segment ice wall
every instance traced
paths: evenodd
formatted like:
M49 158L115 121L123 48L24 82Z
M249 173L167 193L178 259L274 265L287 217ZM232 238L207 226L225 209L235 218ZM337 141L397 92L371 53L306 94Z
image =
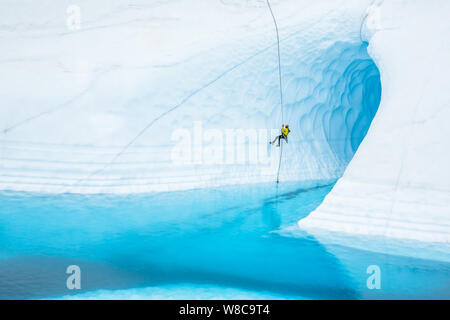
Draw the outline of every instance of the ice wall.
M278 149L267 150L269 138L276 134L282 121L279 107L277 58L274 26L265 1L167 1L119 0L77 1L76 6L70 1L22 1L1 1L0 8L0 65L0 189L47 192L124 193L173 190L236 183L274 181L278 165ZM289 145L285 147L280 176L281 180L328 180L340 177L364 136L378 107L381 90L378 70L367 52L367 45L360 40L360 25L369 1L350 0L346 1L272 0L272 5L280 28L285 116L292 129Z
M370 44L368 50L380 70L383 89L381 105L366 137L341 178L319 208L297 224L317 236L334 232L353 235L367 235L445 243L450 243L450 172L448 168L450 161L449 141L450 129L448 122L450 114L449 86L450 78L450 46L447 40L450 34L450 24L448 18L450 11L449 1L376 1L369 9L361 34Z

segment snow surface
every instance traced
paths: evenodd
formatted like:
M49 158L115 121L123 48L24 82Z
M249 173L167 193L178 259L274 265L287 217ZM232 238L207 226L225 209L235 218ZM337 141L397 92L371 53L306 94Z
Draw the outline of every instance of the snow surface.
M450 45L447 40L450 34L450 2L436 1L375 1L369 9L362 34L370 44L368 50L380 70L383 90L381 104L367 135L341 178L319 207L306 218L298 222L299 227L320 238L329 236L330 231L355 235L368 235L443 243L450 244L450 172L449 168L450 158L449 146L450 128L448 121L450 114L449 84L450 80ZM353 239L354 245L359 241Z

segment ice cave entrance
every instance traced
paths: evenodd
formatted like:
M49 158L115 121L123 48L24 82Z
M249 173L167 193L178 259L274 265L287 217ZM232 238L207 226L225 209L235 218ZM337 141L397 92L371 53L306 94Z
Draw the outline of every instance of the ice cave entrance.
M335 161L340 162L341 174L363 140L378 109L381 98L381 87L380 74L376 65L367 52L368 43L364 42L355 43L337 42L320 52L308 61L292 63L289 68L299 67L301 71L287 81L285 88L287 98L286 106L289 122L301 131L303 143L308 145L322 162L330 159L324 159L324 147L328 145L335 157ZM325 141L325 145L319 141Z

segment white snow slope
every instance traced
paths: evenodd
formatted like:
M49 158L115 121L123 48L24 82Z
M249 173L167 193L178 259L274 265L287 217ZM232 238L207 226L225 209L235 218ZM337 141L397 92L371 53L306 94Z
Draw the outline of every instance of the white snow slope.
M427 242L450 243L450 152L449 148L450 128L447 121L450 117L450 42L446 40L450 38L450 1L392 1L376 2L369 8L363 34L370 43L368 50L380 70L383 90L381 104L368 133L342 177L320 206L306 218L298 222L301 228L321 235L320 229L356 235L369 235L421 240Z

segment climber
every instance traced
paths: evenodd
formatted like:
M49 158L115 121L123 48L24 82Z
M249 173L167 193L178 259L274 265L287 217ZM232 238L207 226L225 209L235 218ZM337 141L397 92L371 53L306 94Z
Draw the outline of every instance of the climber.
M281 135L277 136L270 144L274 145L273 144L278 140L277 148L278 146L279 148L281 139L284 139L288 144L288 135L290 132L289 126L287 123L286 125L282 125L281 130Z

